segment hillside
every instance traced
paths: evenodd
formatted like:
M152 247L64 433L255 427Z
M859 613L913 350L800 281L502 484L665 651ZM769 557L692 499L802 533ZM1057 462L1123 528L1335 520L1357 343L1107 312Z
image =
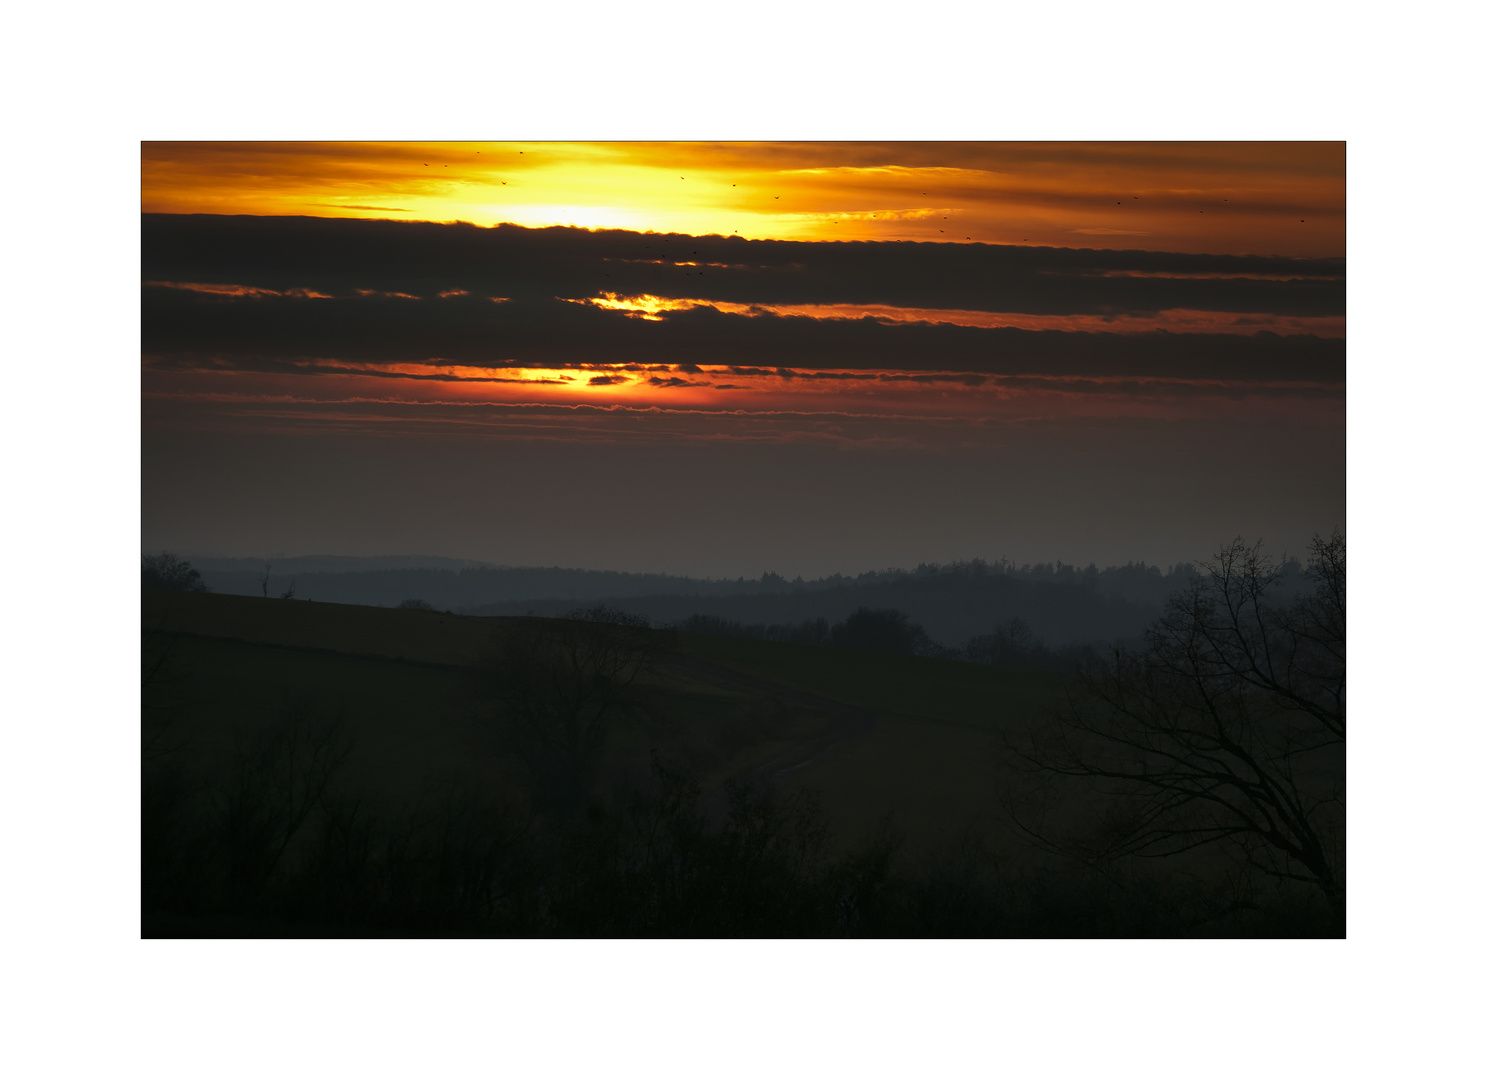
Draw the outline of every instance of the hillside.
M1079 581L1063 582L1029 581L1001 575L946 574L905 576L901 579L839 586L835 588L725 597L662 595L606 598L603 602L615 609L647 617L653 624L670 624L698 613L742 624L798 623L823 617L832 623L845 618L860 607L900 609L937 641L954 647L1015 617L1023 619L1037 636L1054 646L1103 642L1136 636L1160 613L1160 605L1103 593L1095 586ZM505 615L528 613L555 617L574 607L571 601L552 599L493 604L471 610L474 614Z
M650 681L661 725L617 729L605 773L612 784L643 770L652 747L676 753L699 768L710 788L733 776L790 790L818 789L828 815L851 840L890 812L923 841L993 812L990 773L1002 730L1034 721L1059 693L1057 679L1041 673L937 659L681 634ZM178 723L204 752L219 753L292 702L345 718L354 730L364 773L385 790L407 795L433 775L456 776L521 788L521 769L500 750L499 726L479 699L477 671L501 637L543 620L479 618L445 613L149 590L143 608L147 647L170 647L178 682L169 690Z
M700 636L610 622L481 616L148 589L142 594L144 683L142 693L144 936L334 936L339 934L727 935L812 936L838 933L892 936L1322 934L1318 907L1274 894L1262 909L1238 903L1226 862L1197 851L1155 873L1128 865L1089 868L1045 853L1009 824L1003 802L1020 774L1006 738L1043 727L1066 686L1057 675L968 662L751 639ZM551 752L568 743L533 742L531 724L568 724L565 702L610 680L618 707L578 771L553 772ZM1066 791L1045 807L1049 822L1082 820L1097 807L1098 793ZM605 652L651 656L632 681L592 678Z
M204 583L221 594L277 597L292 587L298 600L393 607L405 599L421 599L438 610L475 615L537 615L557 618L580 606L598 604L644 616L654 624L676 624L698 614L747 625L795 623L823 618L838 622L860 607L900 609L943 645L955 647L1016 617L1052 647L1114 641L1136 635L1158 614L1165 599L1186 580L1190 567L1178 566L1166 573L1141 563L1099 570L1059 564L1017 567L974 561L949 566L923 565L913 570L889 570L804 581L768 573L756 579L720 580L555 568L518 568L465 565L419 557L424 565L368 566L377 561L321 558L275 561L265 581L264 567L245 565L249 560L207 560L201 568Z

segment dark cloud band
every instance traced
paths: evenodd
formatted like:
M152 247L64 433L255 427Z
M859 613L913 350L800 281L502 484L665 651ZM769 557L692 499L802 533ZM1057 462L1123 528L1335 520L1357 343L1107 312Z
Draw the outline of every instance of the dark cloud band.
M534 229L350 219L143 214L143 269L146 280L210 282L276 290L308 289L340 296L360 289L425 297L462 290L481 295L521 298L583 298L606 292L696 297L741 304L873 304L1051 315L1144 313L1176 309L1299 316L1336 316L1345 312L1344 260L912 242L801 242L565 228Z
M378 294L320 299L268 295L226 296L153 286L143 289L142 347L147 354L291 359L311 356L380 364L449 364L492 367L580 368L590 364L685 367L698 364L749 369L952 371L967 373L1245 379L1341 383L1345 373L1345 342L1306 335L1239 334L1106 333L971 327L874 319L820 319L798 316L728 314L707 306L672 312L658 322L553 299L521 299L495 305L479 295L415 301Z

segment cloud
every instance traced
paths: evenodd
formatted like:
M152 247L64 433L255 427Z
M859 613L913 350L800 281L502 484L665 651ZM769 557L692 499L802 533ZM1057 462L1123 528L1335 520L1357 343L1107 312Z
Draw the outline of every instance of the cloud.
M1044 315L937 308L905 308L886 305L831 304L747 305L694 297L664 298L647 295L630 296L609 293L573 301L655 322L663 321L668 313L706 306L731 314L803 315L819 319L868 319L907 322L941 322L967 326L1000 327L1013 326L1028 329L1097 330L1133 331L1163 329L1197 332L1228 332L1235 324L1333 337L1343 337L1344 316L1261 315L1236 319L1229 313L1170 309L1159 312L1131 312L1076 315Z
M1162 311L1176 308L1241 314L1340 315L1345 309L1344 260L1140 251L906 242L801 242L567 228L534 229L338 218L242 217L146 214L142 222L142 261L146 279L227 284L267 290L310 288L340 296L359 290L427 297L454 290L516 299L593 297L606 293L694 298L705 283L705 297L734 304L868 304L1055 315ZM704 275L686 263L709 264Z
M994 328L868 319L821 319L799 316L729 314L707 306L673 312L656 322L550 298L517 297L497 306L478 296L454 296L431 303L372 293L315 300L261 294L249 299L148 285L143 289L142 348L147 355L213 357L226 364L271 363L289 366L296 358L329 357L356 363L581 369L598 361L610 368L688 373L688 366L730 367L739 375L766 369L785 378L833 378L833 371L957 372L975 374L1197 377L1341 383L1345 373L1345 344L1341 339L1271 333L1122 333Z
M319 203L314 205L337 209L348 209L393 212L408 212L406 208L356 204L324 203Z

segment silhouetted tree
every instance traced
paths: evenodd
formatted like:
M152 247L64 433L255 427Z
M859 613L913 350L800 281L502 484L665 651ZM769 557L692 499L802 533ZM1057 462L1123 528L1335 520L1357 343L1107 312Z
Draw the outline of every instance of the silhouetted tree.
M1025 792L1008 804L1026 832L1055 850L1094 858L1124 854L1167 856L1217 844L1276 879L1310 882L1322 892L1340 930L1344 916L1343 837L1345 710L1345 544L1341 534L1314 539L1305 573L1311 589L1281 606L1269 599L1283 588L1281 569L1255 545L1236 540L1222 549L1187 590L1169 601L1166 615L1149 630L1142 651L1116 651L1106 666L1086 674L1051 729L1033 732L1019 753L1045 781L1074 778L1095 794L1102 812L1097 831L1053 830Z
M142 557L142 588L203 592L211 591L201 579L200 573L187 562L171 552L162 552L156 555L147 555Z
M288 706L276 724L260 732L234 753L224 782L214 794L218 819L217 842L224 865L228 894L249 903L263 891L290 845L317 809L351 754L351 742L338 721L327 722L314 716L304 705Z
M820 645L828 643L830 639L830 625L825 618L819 617L791 624L772 624L766 627L763 636L767 639L803 644Z
M1015 617L995 627L992 634L977 636L966 643L966 658L974 662L1019 667L1045 667L1052 662L1052 654L1043 641L1035 635L1028 624L1021 617Z
M424 600L415 598L411 598L401 601L397 606L398 609L407 610L425 610L430 611L434 610L433 605Z
M513 620L486 666L491 693L513 725L515 748L533 769L539 804L562 817L580 809L589 794L599 759L611 726L618 718L644 710L637 683L671 641L668 632L651 629L645 619L600 607L572 612L566 619Z
M906 614L895 609L874 610L861 607L843 622L832 627L830 641L833 646L873 651L908 654L916 651L916 646L927 639L922 628L910 622Z
M713 615L695 614L675 625L682 632L720 636L816 645L828 644L831 639L831 624L824 618L805 620L798 623L744 624Z

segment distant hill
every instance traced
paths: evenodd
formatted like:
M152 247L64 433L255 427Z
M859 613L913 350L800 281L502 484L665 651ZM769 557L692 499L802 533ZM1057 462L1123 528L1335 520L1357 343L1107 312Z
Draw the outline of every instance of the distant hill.
M411 569L460 570L471 568L499 568L497 563L424 555L355 556L333 555L319 555L284 557L259 557L196 555L189 554L184 557L198 570L228 573L248 573L256 576L261 574L266 564L271 564L275 575L294 575L310 573L335 573Z
M794 589L738 595L661 594L603 597L605 605L647 618L654 624L672 624L700 614L744 624L788 624L821 618L837 623L860 607L902 610L936 641L955 647L1015 617L1023 619L1034 633L1053 647L1110 641L1138 636L1160 613L1164 601L1186 576L1160 574L1136 588L1117 590L1113 581L1070 575L1067 580L1037 580L1027 576L961 569L860 582L844 582L825 589ZM574 605L557 597L490 604L467 609L469 614L496 615L533 614L547 616L561 615Z
M553 567L510 567L432 556L319 556L272 559L266 589L275 598L293 585L297 599L389 607L416 598L438 610L473 615L563 615L576 607L600 604L648 618L653 624L675 624L699 614L745 625L797 623L819 619L838 622L860 607L900 609L938 642L954 648L1016 617L1053 648L1128 639L1140 634L1160 613L1167 598L1188 580L1194 567L1183 563L1165 570L1141 562L1101 569L1057 563L1018 566L974 560L947 565L923 564L912 570L892 568L849 577L838 574L809 581L768 573L753 579L705 579L654 573L633 573ZM264 593L264 560L236 557L192 557L209 589L222 594L260 596Z
M406 599L421 598L440 610L468 610L486 605L546 598L568 605L614 597L635 597L655 594L720 595L776 587L759 581L718 582L666 575L553 568L460 567L329 570L294 565L295 559L273 563L267 584L269 595L276 596L294 583L297 598L349 604L393 606ZM229 594L259 596L263 593L263 563L248 568L218 568L193 562L212 591ZM779 588L785 587L784 578L777 578Z

